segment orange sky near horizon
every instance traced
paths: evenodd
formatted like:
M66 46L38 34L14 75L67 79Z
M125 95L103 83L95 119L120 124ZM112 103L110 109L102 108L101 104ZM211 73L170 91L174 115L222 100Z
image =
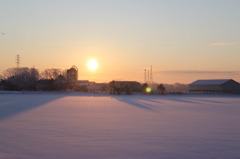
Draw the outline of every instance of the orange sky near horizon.
M240 82L240 38L240 23L239 19L240 15L240 1L234 0L193 1L189 0L177 1L179 0L167 1L152 1L144 0L135 2L126 0L118 1L103 0L102 2L96 0L84 1L67 0L59 1L55 0L51 1L44 0L40 1L30 1L26 0L22 2L15 0L12 1L0 1L0 19L1 23L0 28L0 74L8 68L16 67L16 55L20 55L20 67L36 67L40 72L47 68L69 69L73 65L77 66L79 70L79 79L100 82L108 82L112 80L131 80L144 82L144 70L153 67L153 80L158 83L190 83L198 79L233 79ZM86 63L90 59L96 59L100 65L95 72L89 70Z

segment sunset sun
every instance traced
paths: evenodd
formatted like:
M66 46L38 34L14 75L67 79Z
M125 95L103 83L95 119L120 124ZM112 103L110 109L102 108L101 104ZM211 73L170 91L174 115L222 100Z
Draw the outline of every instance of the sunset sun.
M94 71L98 68L98 62L97 61L92 59L91 61L90 59L87 63L87 66L89 70Z

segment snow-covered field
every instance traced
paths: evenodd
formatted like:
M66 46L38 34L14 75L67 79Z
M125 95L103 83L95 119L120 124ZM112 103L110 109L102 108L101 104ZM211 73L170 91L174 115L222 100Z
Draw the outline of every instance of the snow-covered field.
M138 95L117 95L113 96L105 95L50 93L45 94L41 93L0 93L0 159L240 159L240 96L232 95L170 95L160 96L154 95L150 96Z

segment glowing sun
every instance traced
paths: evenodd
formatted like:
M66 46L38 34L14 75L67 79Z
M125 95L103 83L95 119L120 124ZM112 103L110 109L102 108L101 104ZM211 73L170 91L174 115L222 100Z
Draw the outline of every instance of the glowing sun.
M92 59L91 61L90 59L87 63L87 66L89 70L94 71L98 68L98 62L97 61Z

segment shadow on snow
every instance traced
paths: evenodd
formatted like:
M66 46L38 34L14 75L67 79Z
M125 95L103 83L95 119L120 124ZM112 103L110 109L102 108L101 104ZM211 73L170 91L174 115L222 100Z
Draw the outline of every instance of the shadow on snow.
M170 101L187 103L192 104L201 104L206 102L210 103L221 104L228 104L222 101L218 101L218 98L239 98L239 96L225 96L219 95L221 96L213 95L214 96L200 95L196 96L192 95L163 95L165 96L151 95L148 96L144 95L118 95L100 94L78 93L4 93L0 95L0 120L17 114L26 111L30 110L43 105L50 102L67 96L90 97L109 97L138 108L143 109L150 111L157 111L160 107L158 106L165 106L165 100ZM209 99L207 98L215 98L213 99Z
M42 106L45 104L58 99L64 97L63 95L53 94L41 94L41 96L38 95L40 94L3 94L5 95L0 95L0 120L10 117L23 112L33 109L37 107ZM26 95L28 96L26 99Z
M150 98L149 98L145 96L133 96L121 95L117 95L115 96L110 96L113 98L119 101L136 107L139 108L151 111L155 111L157 108L156 106L151 103L159 104L162 102L158 101L155 101Z

